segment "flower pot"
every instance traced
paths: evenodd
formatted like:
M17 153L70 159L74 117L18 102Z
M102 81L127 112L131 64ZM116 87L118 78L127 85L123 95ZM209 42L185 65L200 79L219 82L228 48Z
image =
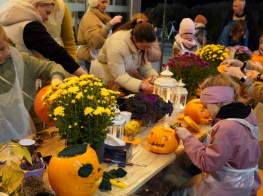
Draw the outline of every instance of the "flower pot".
M28 171L24 174L24 178L30 176L38 176L39 178L43 178L44 168L45 170L45 164L42 162L40 162L40 167L42 167L38 170ZM20 166L25 164L26 163L22 163L21 165L20 163Z
M99 147L93 150L97 151L96 152L97 156L99 160L99 162L102 162L103 161L104 151L104 140Z

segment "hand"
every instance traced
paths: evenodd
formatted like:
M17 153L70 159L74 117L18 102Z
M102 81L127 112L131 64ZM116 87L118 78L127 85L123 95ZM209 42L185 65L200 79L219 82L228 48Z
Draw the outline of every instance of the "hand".
M117 16L116 16L111 20L110 21L111 25L113 25L113 26L118 23L120 23L123 17L119 15Z
M177 132L176 132L179 137L181 140L185 140L187 137L191 135L191 134L186 128L180 127L178 127L176 128Z
M51 81L51 85L52 84L57 81L61 81L60 82L59 84L63 84L63 81L61 79L57 78L53 78Z
M233 77L240 79L246 75L241 71L240 67L227 67L224 69L226 73L227 74Z
M153 91L153 85L151 84L150 83L151 78L149 78L144 82L143 83L141 86L141 89L144 91Z
M257 79L258 74L261 74L257 71L253 70L245 70L246 76L247 76L254 80L255 82Z
M228 67L233 66L242 68L240 67L242 67L244 63L240 61L235 59L230 59L232 60L227 60L223 61L220 65L226 65Z

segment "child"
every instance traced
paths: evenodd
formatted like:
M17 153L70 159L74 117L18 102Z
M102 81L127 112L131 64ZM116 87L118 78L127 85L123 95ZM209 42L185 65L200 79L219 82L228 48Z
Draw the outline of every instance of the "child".
M198 42L200 46L201 47L203 48L206 44L207 40L206 36L207 32L206 33L205 27L207 23L207 19L202 15L197 15L194 21L195 27L195 37Z
M259 49L255 51L254 51L253 55L251 59L251 61L257 64L258 65L263 66L263 35L262 35L259 40Z
M182 55L183 54L186 52L194 53L195 52L199 50L199 45L195 38L194 39L195 30L195 26L193 21L189 18L184 18L180 24L179 32L180 33L176 35L174 44L173 45L173 51L172 55L173 57Z
M198 195L206 196L215 195L244 195L257 195L257 192L261 185L260 174L259 176L257 165L259 161L261 154L258 142L258 124L256 118L252 109L239 101L239 90L238 85L225 74L218 75L220 76L208 78L202 85L202 91L200 97L200 101L207 110L212 119L212 126L211 134L208 139L209 145L204 145L185 128L177 128L177 134L183 141L184 147L187 154L195 166L202 170L202 174L195 176L187 182L187 186L191 187L189 182L195 181L192 185L191 191ZM184 189L179 190L185 193L191 189Z
M248 47L248 42L249 32L247 29L246 22L243 20L232 20L228 25L224 27L223 31L220 36L218 40L218 44L225 46L225 47L239 45Z
M56 64L52 61L41 61L25 52L19 53L17 49L8 44L9 41L1 25L0 26L0 96L0 114L3 114L0 124L0 143L10 140L12 138L19 139L32 134L34 127L30 125L31 121L28 111L34 102L34 98L36 94L35 85L36 80L39 79L51 80L51 84L56 81L61 82L66 77L65 72L61 65Z

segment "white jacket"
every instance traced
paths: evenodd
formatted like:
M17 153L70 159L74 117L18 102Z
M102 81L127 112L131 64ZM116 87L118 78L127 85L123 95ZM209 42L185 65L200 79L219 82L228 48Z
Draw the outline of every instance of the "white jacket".
M0 23L3 27L8 37L12 39L16 44L17 49L20 51L26 52L32 55L33 55L34 52L27 49L23 40L23 34L25 26L29 23L33 21L37 21L43 24L43 20L42 18L33 5L25 1L19 0L11 0L0 7Z
M96 60L91 65L99 68L102 63L104 72L107 82L109 82L112 80L122 87L132 92L138 92L141 85L144 81L129 76L136 70L145 78L149 78L153 75L158 75L158 74L144 56L144 60L142 60L142 51L138 50L134 44L131 38L131 31L118 31L108 38L102 48Z

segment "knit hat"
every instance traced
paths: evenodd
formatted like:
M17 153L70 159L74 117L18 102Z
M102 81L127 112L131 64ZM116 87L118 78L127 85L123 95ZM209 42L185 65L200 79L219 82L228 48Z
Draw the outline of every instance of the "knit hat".
M180 24L179 33L181 35L185 33L190 33L195 34L195 26L193 21L189 18L184 18L181 22Z
M202 15L197 15L194 21L196 23L201 23L205 25L207 24L207 19Z
M99 0L88 0L88 3L90 7L94 7L94 8L98 6L99 2Z
M262 35L259 40L259 43L263 42L263 35Z

